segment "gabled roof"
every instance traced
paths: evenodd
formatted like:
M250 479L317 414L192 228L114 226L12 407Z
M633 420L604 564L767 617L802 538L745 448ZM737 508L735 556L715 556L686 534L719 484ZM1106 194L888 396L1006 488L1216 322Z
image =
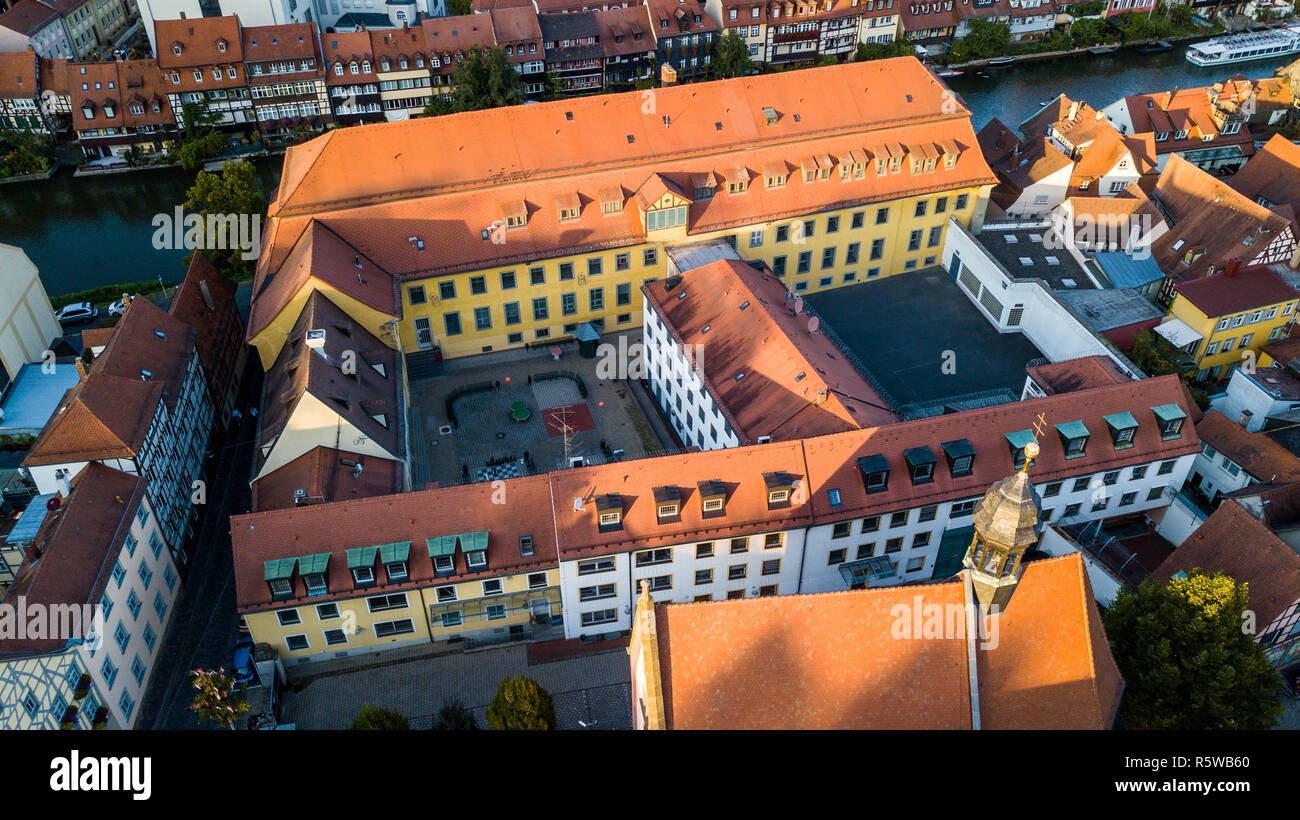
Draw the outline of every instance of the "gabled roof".
M154 22L158 65L163 69L199 67L242 63L244 56L239 20L236 15L215 17L201 17L173 20L158 20ZM181 55L174 54L173 44L180 44ZM221 50L219 43L224 44L225 50Z
M425 18L421 23L420 31L422 42L429 52L441 55L459 51L467 53L474 46L486 47L495 44L493 18L489 15L471 14L467 15L433 18ZM393 39L403 43L403 38L399 36Z
M13 98L38 99L41 90L38 86L37 77L39 59L34 50L29 49L24 51L0 52L0 98Z
M1300 555L1277 535L1235 500L1225 500L1150 576L1159 582L1167 584L1176 574L1200 569L1207 573L1219 571L1248 586L1248 606L1255 614L1257 626L1261 630L1300 598Z
M398 457L403 417L396 353L355 322L319 290L309 296L278 357L265 376L258 446L274 445L304 395L310 394L372 440L385 451ZM309 346L306 336L311 330L324 330L324 338L319 349ZM277 452L273 449L256 457L257 471L263 470L270 455ZM351 359L352 373L343 373L343 367ZM387 427L375 419L375 415L384 415ZM381 375L373 366L378 364L385 372ZM331 431L326 437L333 444L334 439Z
M1293 211L1300 211L1300 147L1279 135L1274 135L1241 169L1228 180L1228 185L1252 201L1258 202L1262 198L1274 205L1289 205Z
M1219 317L1276 304L1300 297L1299 293L1268 268L1253 268L1229 276L1223 273L1183 282L1176 286L1175 290L1208 317Z
M4 599L15 606L22 596L29 607L97 604L108 579L112 562L120 548L144 491L144 482L138 477L92 462L71 480L71 491L59 509L48 513L33 544L39 557L23 561ZM59 651L69 642L63 638L6 638L0 645L0 657ZM83 637L92 624L82 623Z
M535 10L528 7L505 7L499 6L489 11L495 43L513 43L537 41L541 40L541 31ZM533 59L539 59L540 52L533 55L516 55L510 58L514 61Z
M596 11L594 15L600 30L600 44L606 57L628 55L654 51L657 47L656 34L651 23L648 7L644 5L634 5L626 8L618 7L603 11Z
M677 344L702 345L705 352L699 359L705 383L743 443L753 443L763 436L788 440L895 422L898 416L827 335L809 332L809 316L794 314L793 298L775 276L738 260L720 260L689 271L680 281L660 279L643 285L643 293L662 318Z
M242 328L242 321L235 303L237 284L219 271L200 250L195 250L184 279L177 289L169 306L168 313L197 330L196 345L201 363L209 374L219 369L225 350L228 330L232 322ZM243 332L238 334L242 345Z
M1238 465L1257 481L1267 484L1284 483L1300 481L1300 459L1263 433L1252 433L1217 410L1209 410L1196 425L1196 431L1202 441Z
M242 43L245 62L283 61L313 58L317 56L316 38L318 30L314 23L291 23L278 25L242 27ZM318 64L314 70L318 72L322 69Z
M970 668L967 650L964 579L936 584L656 606L654 620L668 729L973 729ZM997 616L997 646L976 649L980 729L1105 729L1113 724L1123 684L1107 643L1079 554L1028 563L1007 610ZM917 605L962 611L960 634L912 640L898 638L898 607L909 614Z
M266 476L253 482L253 512L296 507L296 491L305 490L307 503L314 504L345 501L396 493L402 490L402 463L376 458L367 459L364 455L324 446L318 446ZM359 476L356 467L344 464L344 459L362 466Z
M60 16L59 12L45 4L34 0L18 0L9 9L0 15L0 26L25 35L34 35L48 25L57 21Z
M447 583L557 566L554 530L550 518L550 495L547 475L510 479L510 515L500 515L501 505L493 502L497 490L488 482L234 516L231 521L237 603L240 612L270 608L273 604L263 569L266 561L328 553L327 576L329 595L312 597L310 601L331 600L428 586L435 576L426 540L487 530L487 569L470 572L462 546L454 554L455 574L447 578ZM409 541L408 581L401 584L383 584L356 592L348 566L347 549ZM533 540L533 556L522 557L518 538L529 534ZM306 601L304 584L295 578L296 602ZM295 605L293 601L274 606Z

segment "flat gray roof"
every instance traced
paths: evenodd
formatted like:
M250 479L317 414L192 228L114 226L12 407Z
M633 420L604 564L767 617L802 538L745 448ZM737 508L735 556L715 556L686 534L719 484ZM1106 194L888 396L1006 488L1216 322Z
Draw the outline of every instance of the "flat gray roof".
M1065 290L1056 291L1056 295L1073 310L1095 331L1100 332L1149 320L1162 318L1165 314L1135 290L1124 288L1111 289Z
M1064 248L1048 249L1044 248L1044 238L1051 233L1048 227L1023 228L1006 230L986 226L975 238L998 260L1011 276L1018 278L1031 278L1044 279L1053 290L1095 289L1097 286L1086 271Z
M1022 333L999 333L940 266L803 296L806 302L856 356L896 404L935 403L963 395L991 391L1009 391L1018 401L1026 378L1025 366L1043 355Z

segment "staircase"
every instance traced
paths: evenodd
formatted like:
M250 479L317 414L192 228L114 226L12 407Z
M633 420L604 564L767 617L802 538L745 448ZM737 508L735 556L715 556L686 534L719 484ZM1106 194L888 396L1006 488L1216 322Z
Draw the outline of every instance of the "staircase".
M446 371L441 356L440 348L431 348L431 349L405 354L405 362L408 384L442 377Z

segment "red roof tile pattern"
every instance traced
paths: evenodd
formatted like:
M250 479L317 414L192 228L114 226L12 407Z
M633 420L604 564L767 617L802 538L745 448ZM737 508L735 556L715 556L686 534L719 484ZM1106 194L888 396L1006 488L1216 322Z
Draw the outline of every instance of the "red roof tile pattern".
M1300 459L1263 433L1252 433L1217 410L1209 410L1195 427L1201 440L1237 464L1259 482L1267 484L1284 483L1300 481Z
M682 279L650 281L641 288L678 345L702 345L697 365L702 369L706 387L743 443L755 443L762 435L777 440L789 440L898 421L883 399L826 335L810 333L808 315L795 315L792 296L775 276L737 260L720 260L689 271Z
M91 462L71 480L71 491L58 510L48 513L33 545L38 553L37 560L25 559L4 599L15 604L19 597L25 597L28 606L96 604L108 580L113 559L119 551L144 492L144 483L140 478ZM17 656L59 651L69 643L66 638L6 638L0 645L0 656Z
M195 250L185 277L175 293L168 309L169 314L197 330L195 342L200 361L207 375L214 398L225 395L236 375L231 370L243 344L244 326L234 299L238 285L218 270L201 251Z
M0 52L0 98L38 99L41 90L37 82L39 59L34 50Z
M1228 185L1249 199L1258 202L1262 197L1274 205L1289 205L1293 211L1300 211L1300 147L1279 135L1274 135L1241 169L1228 180Z
M1133 381L1130 377L1120 370L1109 357L1102 355L1077 358L1027 369L1030 377L1049 395L1059 394L1116 384L1122 384Z
M297 507L295 492L306 490L306 503L314 504L345 501L397 493L402 490L402 466L400 462L373 458L367 459L361 454L320 446L300 456L267 476L253 482L253 512ZM356 467L343 464L345 459L362 465L361 475L356 475Z
M215 65L237 65L244 60L243 44L241 38L241 29L237 15L155 21L155 39L158 51L157 60L160 67L166 69L204 67ZM174 46L180 46L181 53L176 55Z
M1221 273L1178 284L1174 290L1209 317L1220 317L1300 298L1300 294L1276 274L1266 268L1254 268L1231 275Z
M1151 574L1157 582L1166 583L1179 572L1191 573L1196 568L1208 573L1221 572L1248 586L1248 607L1255 612L1258 628L1262 630L1300 597L1300 555L1236 501L1227 500Z
M516 478L509 482L507 509L492 501L499 491L488 482L234 516L231 521L238 609L243 612L301 604L307 599L303 581L295 577L295 598L274 603L264 575L264 561L329 552L327 580L331 594L311 597L312 602L428 587L435 578L425 539L487 529L487 569L470 573L463 550L456 549L454 575L448 577L447 584L556 566L557 560L547 475ZM400 584L380 584L356 592L347 564L346 549L379 545L410 540L409 580ZM519 536L532 535L534 555L521 557Z

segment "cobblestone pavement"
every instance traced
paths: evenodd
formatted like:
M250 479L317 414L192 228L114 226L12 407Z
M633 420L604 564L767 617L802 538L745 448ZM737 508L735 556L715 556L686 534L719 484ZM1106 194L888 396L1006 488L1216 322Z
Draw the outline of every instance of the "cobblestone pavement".
M365 704L394 710L406 716L414 729L431 729L436 712L446 700L456 698L473 710L481 728L488 728L484 713L502 679L508 676L524 676L534 679L554 697L559 729L582 729L579 720L594 729L631 729L630 676L626 652L622 649L529 665L526 644L486 650L398 660L378 666L352 670L339 669L308 678L310 667L295 667L290 677L304 675L301 689L286 694L283 722L296 724L299 729L347 729Z

